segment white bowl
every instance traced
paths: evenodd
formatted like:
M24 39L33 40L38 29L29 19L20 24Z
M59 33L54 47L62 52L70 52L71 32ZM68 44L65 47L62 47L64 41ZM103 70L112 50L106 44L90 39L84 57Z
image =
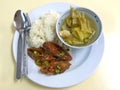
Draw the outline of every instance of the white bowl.
M97 26L97 30L98 29L95 37L93 37L95 38L91 40L88 44L81 46L77 46L71 45L65 42L61 36L60 37L59 31L60 33L60 28L61 24L66 17L69 16L70 12L70 10L69 10L62 14L58 20L57 19L56 27L56 31L57 35L61 42L68 46L72 48L82 48L90 46L94 44L99 38L102 32L102 26L101 21L97 14L96 14L92 11L86 8L79 7L74 9L78 10L76 11L84 12L86 14L94 20Z

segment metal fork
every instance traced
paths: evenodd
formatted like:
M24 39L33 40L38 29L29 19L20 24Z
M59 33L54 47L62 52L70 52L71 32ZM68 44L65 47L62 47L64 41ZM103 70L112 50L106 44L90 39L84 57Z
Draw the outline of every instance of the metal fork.
M26 43L26 37L28 33L29 29L30 31L31 24L28 14L27 13L25 14L24 15L26 23L25 21L25 28L26 26L24 33L25 34L24 39L24 50L23 63L23 71L22 69L23 73L22 71L23 77L27 77L28 73L28 63L27 56Z

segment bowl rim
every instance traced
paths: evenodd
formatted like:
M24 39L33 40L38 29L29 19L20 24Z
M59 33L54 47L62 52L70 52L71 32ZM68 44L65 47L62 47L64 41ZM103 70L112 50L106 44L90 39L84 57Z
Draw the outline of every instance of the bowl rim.
M94 40L90 43L86 45L77 46L68 44L69 43L66 43L60 35L59 32L59 27L57 26L60 26L60 22L63 21L60 19L64 18L63 19L67 17L69 15L67 15L70 11L70 9L62 13L58 19L56 23L56 32L57 36L62 43L72 48L76 48L76 49L89 47L96 43L101 36L102 32L102 23L100 17L93 11L87 8L83 7L73 7L76 9L80 11L83 11L84 13L84 11L88 13L93 17L98 19L97 20L98 20L100 29L99 30L98 29L99 33L96 37L95 40ZM95 15L96 16L92 16L91 14ZM97 23L96 21L94 22ZM65 17L65 15L66 15L66 16Z

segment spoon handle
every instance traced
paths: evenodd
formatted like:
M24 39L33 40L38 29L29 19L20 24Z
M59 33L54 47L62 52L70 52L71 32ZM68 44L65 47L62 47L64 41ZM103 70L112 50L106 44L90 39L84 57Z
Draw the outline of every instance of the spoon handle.
M23 52L22 54L23 50L23 35L21 31L19 34L18 42L17 53L17 65L16 69L17 67L16 72L16 79L20 79L21 77L21 68L23 57Z
M27 77L28 71L28 65L27 56L26 43L26 33L27 33L25 29L24 32L24 50L23 54L24 52L23 59L23 76L26 77Z

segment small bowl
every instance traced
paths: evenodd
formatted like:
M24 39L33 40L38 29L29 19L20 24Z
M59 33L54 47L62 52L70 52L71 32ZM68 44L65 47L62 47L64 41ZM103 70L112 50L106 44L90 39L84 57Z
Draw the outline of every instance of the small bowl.
M57 19L56 27L56 31L57 35L61 42L68 46L72 48L83 48L93 45L99 38L102 32L102 26L101 21L98 16L99 15L97 15L92 11L88 9L80 7L79 7L75 8L75 9L80 12L85 12L83 13L88 15L86 16L88 16L92 19L93 19L97 26L95 27L97 27L97 31L95 36L88 44L84 45L77 46L68 44L69 43L66 43L60 35L59 32L60 32L60 28L61 24L64 20L66 17L70 15L70 10L69 10L62 14L58 20Z

